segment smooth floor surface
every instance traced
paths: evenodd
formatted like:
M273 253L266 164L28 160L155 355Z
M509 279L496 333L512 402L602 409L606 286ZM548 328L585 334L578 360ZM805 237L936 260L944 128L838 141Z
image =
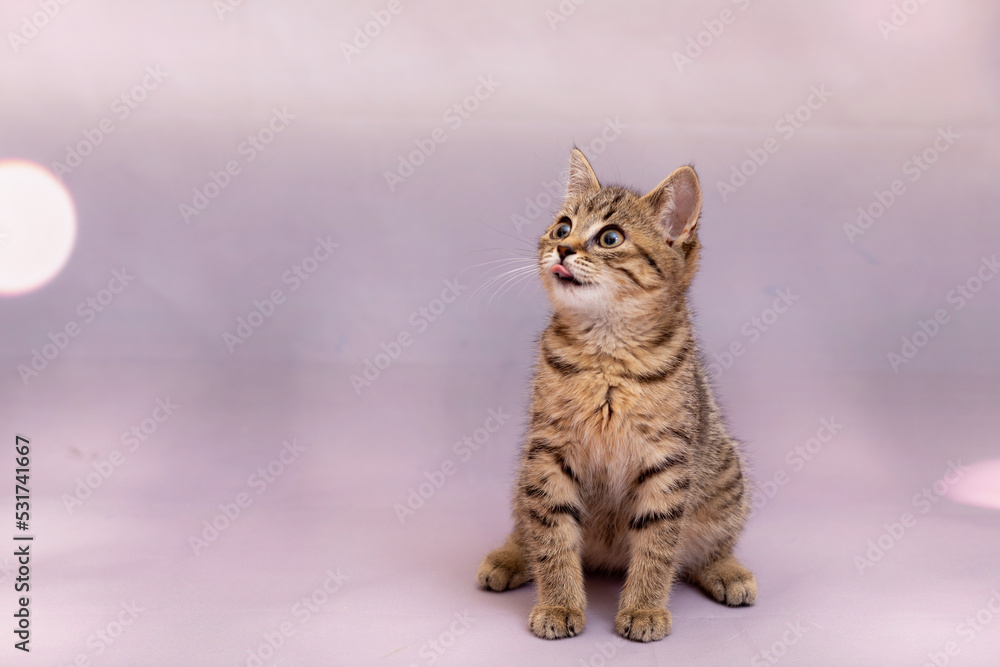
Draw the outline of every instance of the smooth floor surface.
M673 635L646 646L618 640L611 627L621 581L609 576L588 578L588 627L578 638L549 642L532 637L525 622L535 594L531 586L497 595L475 589L474 572L483 554L501 542L510 525L508 499L523 410L516 373L497 373L492 387L479 386L446 406L423 390L436 378L400 368L377 397L392 414L361 414L335 367L272 366L211 371L186 365L68 363L51 371L50 384L32 397L7 385L8 409L34 446L33 647L30 664L70 665L81 656L101 665L388 665L673 664L924 665L951 649L947 664L990 665L1000 646L1000 507L974 507L949 500L973 465L994 455L996 384L986 379L937 377L904 383L882 374L784 378L761 392L755 377L735 373L722 384L734 431L744 437L758 484L757 507L738 552L759 578L760 600L751 608L725 609L684 583L672 595ZM173 412L132 449L117 434L155 415L158 399ZM973 426L961 443L946 448L948 426L915 416L941 409ZM108 391L85 400L66 387L107 386ZM893 394L894 404L870 408L870 396ZM906 456L885 439L888 432L906 439ZM11 585L14 563L4 558L4 587ZM4 596L4 617L11 618L11 597ZM458 414L451 423L440 418L445 410ZM112 446L122 455L111 469Z

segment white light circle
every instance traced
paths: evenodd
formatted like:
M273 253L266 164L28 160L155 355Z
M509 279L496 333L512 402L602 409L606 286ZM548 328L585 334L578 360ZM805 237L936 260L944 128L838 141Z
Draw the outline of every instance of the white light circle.
M34 290L50 281L65 265L72 252L76 236L76 213L71 197L59 180L47 169L37 164L21 160L2 160L0 164L0 296L20 294Z
M1000 459L993 459L962 467L961 475L947 490L947 495L951 500L961 503L987 508L1000 510Z

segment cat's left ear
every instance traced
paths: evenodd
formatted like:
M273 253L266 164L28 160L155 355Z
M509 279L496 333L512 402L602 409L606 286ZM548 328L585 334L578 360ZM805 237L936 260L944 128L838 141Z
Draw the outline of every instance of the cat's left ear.
M702 201L701 191L698 178L693 168L688 165L679 168L642 198L650 203L656 213L656 221L670 246L679 241L683 244L692 238L699 218Z
M600 185L596 176L585 156L579 149L574 147L571 153L569 172L567 186L566 200L568 201L580 196L587 195L600 189Z

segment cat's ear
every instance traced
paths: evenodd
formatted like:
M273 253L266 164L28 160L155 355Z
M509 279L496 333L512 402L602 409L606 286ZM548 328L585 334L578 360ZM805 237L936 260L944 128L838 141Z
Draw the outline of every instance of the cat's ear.
M679 240L683 243L691 239L695 231L701 209L702 197L698 178L693 168L687 165L679 168L642 198L649 202L655 212L657 223L670 246Z
M596 176L585 156L580 150L574 147L571 153L566 197L567 201L596 191L600 189L600 185Z

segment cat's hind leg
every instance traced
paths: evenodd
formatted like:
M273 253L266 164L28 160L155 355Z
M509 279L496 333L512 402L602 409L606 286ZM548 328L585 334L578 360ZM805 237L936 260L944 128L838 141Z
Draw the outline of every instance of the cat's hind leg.
M498 592L519 587L531 579L523 552L513 532L503 546L492 551L485 557L479 567L477 574L477 583L481 588Z
M717 602L731 606L753 605L757 597L757 583L753 574L734 557L733 552L738 530L732 523L724 524L706 521L699 525L695 522L692 528L700 529L699 541L703 549L690 561L690 565L685 568L689 579L701 588ZM736 517L727 517L732 521Z
M711 561L690 574L692 580L718 602L731 606L739 606L752 605L757 599L757 584L754 575L740 563L736 559L733 555L729 554Z
M691 580L718 602L731 606L752 605L757 599L757 583L754 575L733 556L735 543L743 527L749 510L748 491L743 468L738 456L735 441L730 441L719 457L719 471L716 475L711 493L694 511L687 526L689 541L694 547L686 569Z

